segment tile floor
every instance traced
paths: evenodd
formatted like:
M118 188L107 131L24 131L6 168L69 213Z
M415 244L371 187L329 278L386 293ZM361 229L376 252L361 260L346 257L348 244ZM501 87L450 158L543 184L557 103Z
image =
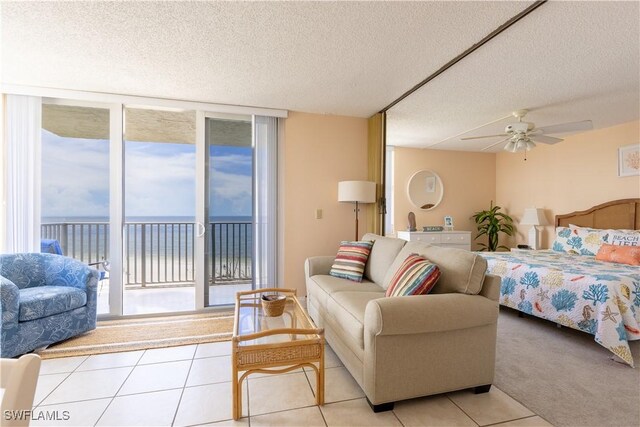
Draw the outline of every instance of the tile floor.
M254 375L245 382L243 396L243 418L235 422L231 420L230 341L151 350L47 360L43 361L35 399L35 415L55 417L60 421L33 420L32 426L90 426L165 426L214 425L237 426L408 426L550 426L547 422L495 387L489 393L478 395L465 391L399 402L393 411L375 414L370 410L362 391L332 351L327 346L325 406L315 406L315 373L307 368L280 375Z

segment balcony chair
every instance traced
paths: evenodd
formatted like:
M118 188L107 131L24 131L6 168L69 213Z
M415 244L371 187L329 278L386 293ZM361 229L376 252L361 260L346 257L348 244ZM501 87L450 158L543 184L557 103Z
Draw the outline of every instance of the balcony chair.
M4 358L14 357L95 329L96 325L98 271L77 260L59 255L44 253L0 254L0 304L2 320L0 347L0 356Z

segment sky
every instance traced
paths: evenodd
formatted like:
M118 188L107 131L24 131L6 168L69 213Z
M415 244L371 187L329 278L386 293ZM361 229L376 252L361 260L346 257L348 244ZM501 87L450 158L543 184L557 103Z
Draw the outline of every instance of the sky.
M104 216L109 216L109 145L107 140L63 138L43 129L42 134L42 217ZM125 216L195 216L195 145L141 142L125 142ZM251 180L252 160L250 147L211 146L210 154L210 216L251 216Z

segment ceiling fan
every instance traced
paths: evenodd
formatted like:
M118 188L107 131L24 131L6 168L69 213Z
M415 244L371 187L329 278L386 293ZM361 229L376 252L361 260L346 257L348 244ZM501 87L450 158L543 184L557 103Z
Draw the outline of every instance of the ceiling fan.
M587 120L554 125L537 128L534 123L528 122L523 122L522 119L528 112L528 110L517 110L511 114L518 119L518 122L508 124L505 128L505 134L478 136L459 138L463 140L482 139L486 138L507 137L481 150L484 151L506 142L504 150L514 153L518 151L529 151L535 147L537 143L554 144L563 141L563 139L546 135L551 134L571 132L591 130L593 128L591 120Z

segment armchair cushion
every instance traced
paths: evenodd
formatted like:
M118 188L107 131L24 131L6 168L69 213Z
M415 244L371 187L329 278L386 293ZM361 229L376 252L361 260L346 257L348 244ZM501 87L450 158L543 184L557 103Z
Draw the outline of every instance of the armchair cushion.
M56 286L40 286L20 290L19 321L23 322L57 314L72 310L86 305L87 299L87 293L74 287Z

